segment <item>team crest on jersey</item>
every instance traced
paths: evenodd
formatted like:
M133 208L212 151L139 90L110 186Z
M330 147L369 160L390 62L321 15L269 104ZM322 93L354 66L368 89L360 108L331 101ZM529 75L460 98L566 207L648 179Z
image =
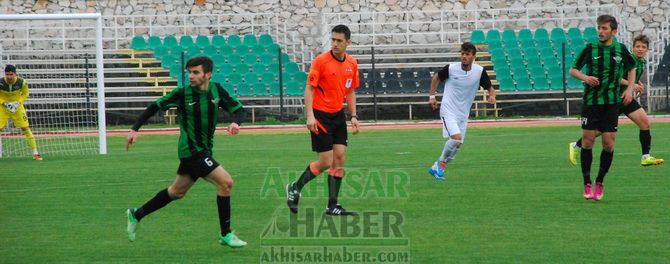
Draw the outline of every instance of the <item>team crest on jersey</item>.
M212 99L211 102L215 105L217 105L219 103L220 99L221 98L215 98L217 99Z
M623 59L619 56L617 56L612 59L614 59L616 63L620 63L622 60Z
M350 89L353 81L352 79L347 79L345 85L346 88L349 89Z
M345 72L352 72L354 71L350 68L345 68Z

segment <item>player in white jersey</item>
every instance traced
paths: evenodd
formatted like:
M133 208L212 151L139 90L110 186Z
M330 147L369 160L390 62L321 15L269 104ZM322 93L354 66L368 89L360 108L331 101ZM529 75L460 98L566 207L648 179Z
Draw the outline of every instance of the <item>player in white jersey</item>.
M480 86L488 90L488 103L496 103L496 93L486 72L482 66L474 63L476 55L476 48L472 43L466 42L461 45L460 55L461 63L448 64L434 75L432 79L429 95L429 105L434 110L438 108L435 96L438 83L446 80L440 110L440 115L443 126L443 137L447 140L441 154L438 159L427 171L434 176L436 180L444 180L444 168L450 161L454 159L462 144L466 133L468 119L471 107L477 91Z

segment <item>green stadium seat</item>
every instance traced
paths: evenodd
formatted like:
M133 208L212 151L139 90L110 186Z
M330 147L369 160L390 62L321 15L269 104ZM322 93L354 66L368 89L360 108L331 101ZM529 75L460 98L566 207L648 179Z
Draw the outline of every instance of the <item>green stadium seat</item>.
M525 29L521 29L518 34L518 40L520 41L529 40L533 40L532 33L529 28L523 28Z
M539 77L533 78L533 88L536 90L549 90L550 88L550 86L546 77L541 76Z
M536 55L534 56L530 56L524 57L525 62L529 67L537 65L540 66L542 65L540 58Z
M511 65L517 65L521 66L525 65L525 61L524 58L520 57L513 57L509 59L510 66Z
M244 81L248 84L252 84L257 83L259 82L259 78L258 74L257 74L253 72L248 72L244 74Z
M178 46L174 46L169 48L169 54L181 57L181 53L182 53L184 49L182 47Z
M582 39L582 34L579 28L573 27L572 27L568 29L567 38L568 39L570 40L575 39Z
M154 50L158 47L162 47L163 45L161 40L159 36L150 36L148 40L148 41L147 45L149 49Z
M547 68L554 66L559 66L558 61L556 58L557 57L543 57L542 59L544 67Z
M303 87L297 82L287 82L286 85L286 94L289 96L299 96L304 94L304 87Z
M234 72L235 73L228 74L227 77L228 83L233 84L231 85L236 85L242 82L242 76L240 73Z
M163 41L164 43L162 44L168 48L172 48L178 46L180 46L179 45L175 36L171 35L169 35L165 37Z
M169 67L169 76L176 79L180 79L184 73L184 72L181 67L181 65L175 64Z
M147 44L145 41L144 37L137 35L139 36L134 36L131 41L131 48L135 50L144 50L148 49Z
M497 29L492 29L487 32L487 41L490 42L492 40L501 40L500 33Z
M269 96L271 95L268 90L268 86L266 83L258 82L260 83L255 83L253 86L253 92L255 96Z
M493 40L487 41L488 45L490 49L493 48L501 48L503 47L502 42L500 39L496 39L498 40Z
M185 83L182 83L182 79L181 78L177 78L177 86L181 87L182 86L190 86L190 80L187 78L183 78L183 82Z
M517 78L515 75L515 78L517 82L516 86L517 90L522 91L527 91L532 90L532 86L529 78L527 77L521 77Z
M244 34L243 44L247 46L254 46L258 45L258 42L256 36L252 34L246 34L245 36Z
M571 76L568 77L568 88L571 89L583 89L584 87L584 86L583 82Z
M471 35L471 42L474 44L482 44L486 43L486 40L484 32L481 30L474 30Z
M251 65L256 64L258 61L258 57L257 55L253 53L249 53L249 54L244 55L244 63Z
M285 64L286 66L286 72L291 73L295 73L299 71L299 67L296 62L292 62Z
M514 82L512 78L505 78L501 79L498 79L499 83L499 89L502 91L513 91L515 90L515 86Z
M542 77L546 78L546 75L545 70L542 66L538 65L536 66L529 67L528 72L529 70L530 75L533 79Z
M280 47L279 44L275 43L273 43L268 46L267 47L267 52L270 53L278 53L280 51Z
M274 54L266 53L262 53L260 57L260 62L264 64L268 65L272 63L277 62L277 59L278 55Z
M543 28L539 28L535 30L534 40L539 42L541 40L549 40L549 35L547 30Z
M210 41L208 37L203 35L199 35L196 37L196 41L195 44L200 47L203 48L210 45Z
M212 35L211 45L217 46L221 47L220 46L226 45L226 41L224 36L220 35L214 35L213 37Z
M269 83L273 83L278 81L277 75L273 73L267 72L266 72L260 77L262 78L262 82Z
M520 40L520 46L524 49L532 48L536 48L536 45L534 40L530 39L523 39L525 40Z
M249 72L249 65L244 63L239 63L241 64L236 64L233 66L235 70L236 73L245 74Z
M200 47L199 47L195 45L190 45L192 46L188 46L187 51L187 55L190 59L190 57L199 56L203 55L201 50Z
M226 63L219 65L220 69L219 69L222 74L228 75L234 72L233 67L232 65L228 63Z
M523 57L521 53L519 52L511 52L513 53L509 53L507 57L509 61L519 60L523 61Z
M265 73L267 71L266 66L265 64L260 63L256 63L252 65L252 71L259 74Z
M218 52L218 46L212 45L208 45L204 47L203 52L206 56L210 56L210 57L215 55L219 55Z
M502 36L502 40L505 44L510 43L516 43L517 41L516 34L514 30L512 29L505 29L503 32Z
M266 52L266 50L264 46L258 45L256 45L251 47L251 53L257 54L261 54L265 52Z
M496 72L496 79L512 79L512 76L510 71L508 70L506 71L500 71L500 73Z
M294 75L293 73L285 72L282 75L282 82L286 83L287 82L294 81Z
M246 97L251 96L255 96L253 88L253 86L245 83L241 83L237 84L237 90L238 96Z
M232 47L226 44L219 46L219 53L225 55L229 55L233 53L234 52Z
M242 42L239 36L237 35L230 35L227 42L229 46L236 47L242 45Z
M550 47L544 47L540 49L540 57L543 58L549 58L553 57L555 58L556 56L553 49Z
M523 51L524 57L538 57L540 54L537 48L533 47L527 47L529 48L525 48L521 51Z
M210 56L210 57L213 61L214 65L215 65L219 66L224 64L225 62L225 57L223 55L219 54L215 54Z
M560 44L566 42L566 36L565 32L563 28L553 28L551 32L551 39L555 46L560 46Z
M595 27L586 27L584 30L583 35L585 40L589 43L597 42L598 40L598 35L597 31Z
M296 73L295 72L294 77L295 81L301 84L305 84L307 80L307 73L301 71Z
M242 44L243 45L239 45L234 48L235 49L235 53L240 54L242 56L243 56L250 53L250 47L246 45Z
M259 44L262 46L267 47L272 44L274 43L274 42L271 35L267 34L261 34L259 37Z
M238 54L232 54L228 56L227 57L227 63L235 65L240 64L242 61L242 57Z
M269 94L272 96L278 96L280 91L279 87L279 83L277 82L271 82L273 83L269 83Z
M224 84L226 79L225 74L221 73L217 73L212 76L212 81L215 82L223 84L223 82Z
M187 48L194 45L194 43L193 38L189 35L182 35L180 38L179 42L179 46L186 49Z
M154 49L154 57L159 60L163 58L165 56L169 54L169 51L167 47L161 46L159 46Z
M495 64L507 64L507 60L505 56L503 55L496 55L491 57L491 61Z
M173 65L177 64L177 57L174 55L168 54L161 59L161 65L163 68L170 69L172 66Z
M562 76L551 76L550 79L551 83L550 84L550 89L553 90L562 90L563 88L563 80Z
M268 65L268 72L274 73L275 74L279 74L279 67L280 67L278 63L272 63Z
M282 51L281 56L282 64L285 65L291 61L290 57L287 53L283 52Z
M560 66L556 65L549 65L548 67L544 67L551 75L555 74L563 76L562 75L562 71ZM568 74L570 73L565 73Z

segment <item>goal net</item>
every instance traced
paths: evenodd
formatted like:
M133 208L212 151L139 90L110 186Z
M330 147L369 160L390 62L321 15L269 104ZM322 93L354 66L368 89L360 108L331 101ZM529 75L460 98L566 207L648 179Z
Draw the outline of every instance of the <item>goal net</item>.
M35 138L39 152L44 158L66 155L106 154L103 63L101 18L99 14L63 15L0 15L4 35L0 39L0 65L3 76L6 65L15 65L16 75L27 82L29 96L23 104L26 110L30 127ZM32 157L32 150L29 146L21 128L10 118L0 135L0 158ZM14 91L2 91L6 95Z

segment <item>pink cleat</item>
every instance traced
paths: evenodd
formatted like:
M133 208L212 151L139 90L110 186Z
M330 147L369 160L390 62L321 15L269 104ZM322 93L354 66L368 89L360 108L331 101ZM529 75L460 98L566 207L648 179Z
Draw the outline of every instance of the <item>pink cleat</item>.
M584 186L584 191L583 195L586 200L588 200L593 199L594 195L593 196L592 188L590 183L589 183L585 185Z
M598 201L602 200L604 193L604 188L602 184L603 183L597 182L596 181L596 185L595 190L593 194L593 199L597 201Z

